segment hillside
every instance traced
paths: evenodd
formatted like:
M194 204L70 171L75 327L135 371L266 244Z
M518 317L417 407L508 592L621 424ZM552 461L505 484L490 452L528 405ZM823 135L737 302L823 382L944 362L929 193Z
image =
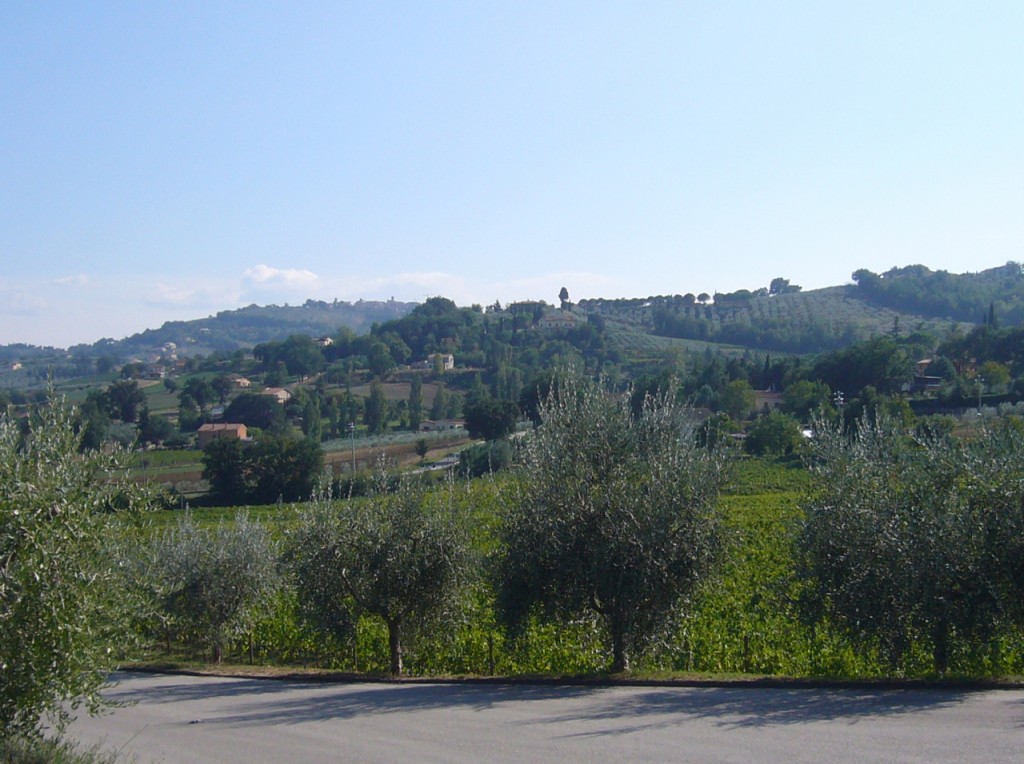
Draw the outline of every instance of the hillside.
M730 346L746 349L801 354L835 350L880 334L909 334L916 331L926 331L941 337L954 321L879 305L867 300L852 285L773 295L760 295L749 293L717 294L714 301L703 304L684 296L654 296L642 301L600 300L581 301L580 308L604 317L609 323L622 329L631 328L633 333L642 332L664 340L668 338Z
M864 269L853 272L857 296L873 304L924 316L973 322L994 319L1010 327L1024 322L1024 269L1020 263L1009 262L1005 265L976 273L952 274L945 271L933 271L922 265L894 268L880 275Z
M373 324L397 319L408 313L417 304L394 301L327 302L308 300L302 306L249 306L235 310L222 311L205 319L167 322L157 329L147 330L119 341L101 340L92 346L95 351L124 358L156 352L167 343L172 343L190 355L207 354L214 351L227 352L250 348L262 342L284 339L295 334L312 336L333 335L343 326L358 334L367 333Z
M804 354L839 349L880 334L907 335L920 330L941 337L955 324L991 323L1010 327L1024 322L1024 273L1019 263L1008 264L976 273L956 274L931 270L922 265L894 268L880 275L861 269L852 274L856 284L805 291L783 279L776 279L771 288L711 295L667 295L633 299L597 299L581 301L579 307L619 326L660 337L729 345L747 349Z

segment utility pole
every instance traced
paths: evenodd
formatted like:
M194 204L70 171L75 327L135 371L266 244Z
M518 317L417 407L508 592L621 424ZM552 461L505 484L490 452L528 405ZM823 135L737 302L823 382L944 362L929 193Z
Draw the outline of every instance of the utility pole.
M354 443L355 423L350 421L348 425L348 430L350 435L351 447L352 470L353 477L356 469L356 464Z

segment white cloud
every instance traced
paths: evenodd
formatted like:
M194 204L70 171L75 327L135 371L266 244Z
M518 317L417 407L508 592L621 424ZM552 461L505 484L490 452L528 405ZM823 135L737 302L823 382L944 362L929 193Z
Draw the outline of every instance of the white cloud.
M55 284L63 286L83 286L89 283L89 277L85 274L73 274L66 276L57 278L54 282Z
M212 283L208 281L198 287L191 283L160 281L145 289L144 301L149 304L159 306L209 308L218 310L225 309L237 303L241 293L236 285L228 283Z
M253 284L263 286L280 286L295 289L310 288L318 282L319 278L315 273L305 269L280 269L261 264L245 270L243 275L245 279Z

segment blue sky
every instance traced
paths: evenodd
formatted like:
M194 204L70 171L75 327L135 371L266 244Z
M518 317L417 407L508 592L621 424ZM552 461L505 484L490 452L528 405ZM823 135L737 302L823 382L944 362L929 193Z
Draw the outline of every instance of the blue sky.
M462 305L531 298L555 302L563 284L573 299L754 289L780 275L809 288L845 283L857 267L881 271L915 262L960 273L1024 258L1024 2L569 2L206 2L193 3L7 2L0 12L0 341L68 346L256 303L295 304L311 298L420 300L442 294Z

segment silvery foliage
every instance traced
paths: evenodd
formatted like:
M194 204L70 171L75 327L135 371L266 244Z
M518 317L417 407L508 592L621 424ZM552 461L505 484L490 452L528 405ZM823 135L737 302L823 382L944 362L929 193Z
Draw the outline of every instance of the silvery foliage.
M396 489L388 492L388 477L381 469L369 498L337 502L322 495L303 516L289 543L289 554L301 611L316 625L340 638L348 636L354 623L362 616L377 616L388 626L391 674L401 675L406 642L424 629L448 622L460 612L471 562L465 520L454 499L454 485L450 482L442 489L429 493L419 484L409 479L400 480Z
M549 618L598 617L607 635L613 670L627 670L631 656L640 653L671 631L690 598L712 568L721 548L721 518L715 504L727 467L725 452L696 447L690 411L670 393L648 396L638 416L631 410L629 393L619 395L573 371L562 372L540 409L541 424L526 440L522 465L502 528L502 544L495 565L498 614L514 635L521 632L533 612Z
M267 607L280 582L277 549L264 528L242 512L231 522L222 522L213 528L201 528L187 512L173 528L169 528L154 542L154 573L163 609L174 625L189 639L211 650L215 660L219 661L231 640L247 633L260 613Z
M861 420L851 435L835 420L816 421L810 466L817 479L817 489L806 505L806 516L798 540L799 571L806 583L806 603L812 616L826 615L846 630L861 648L878 649L891 668L898 670L910 646L921 639L932 649L934 670L944 672L956 643L971 645L988 638L1010 617L1020 597L1024 559L1024 439L1014 427L996 426L969 440L944 435L914 440L891 421L880 416L875 421Z
M121 517L136 515L149 504L146 494L127 479L127 454L121 451L79 453L81 434L76 434L74 410L53 397L30 419L27 435L10 415L0 418L0 737L20 733L33 734L46 719L61 729L78 707L97 712L104 703L98 694L116 660L130 641L133 598L124 595L111 542L118 536Z

